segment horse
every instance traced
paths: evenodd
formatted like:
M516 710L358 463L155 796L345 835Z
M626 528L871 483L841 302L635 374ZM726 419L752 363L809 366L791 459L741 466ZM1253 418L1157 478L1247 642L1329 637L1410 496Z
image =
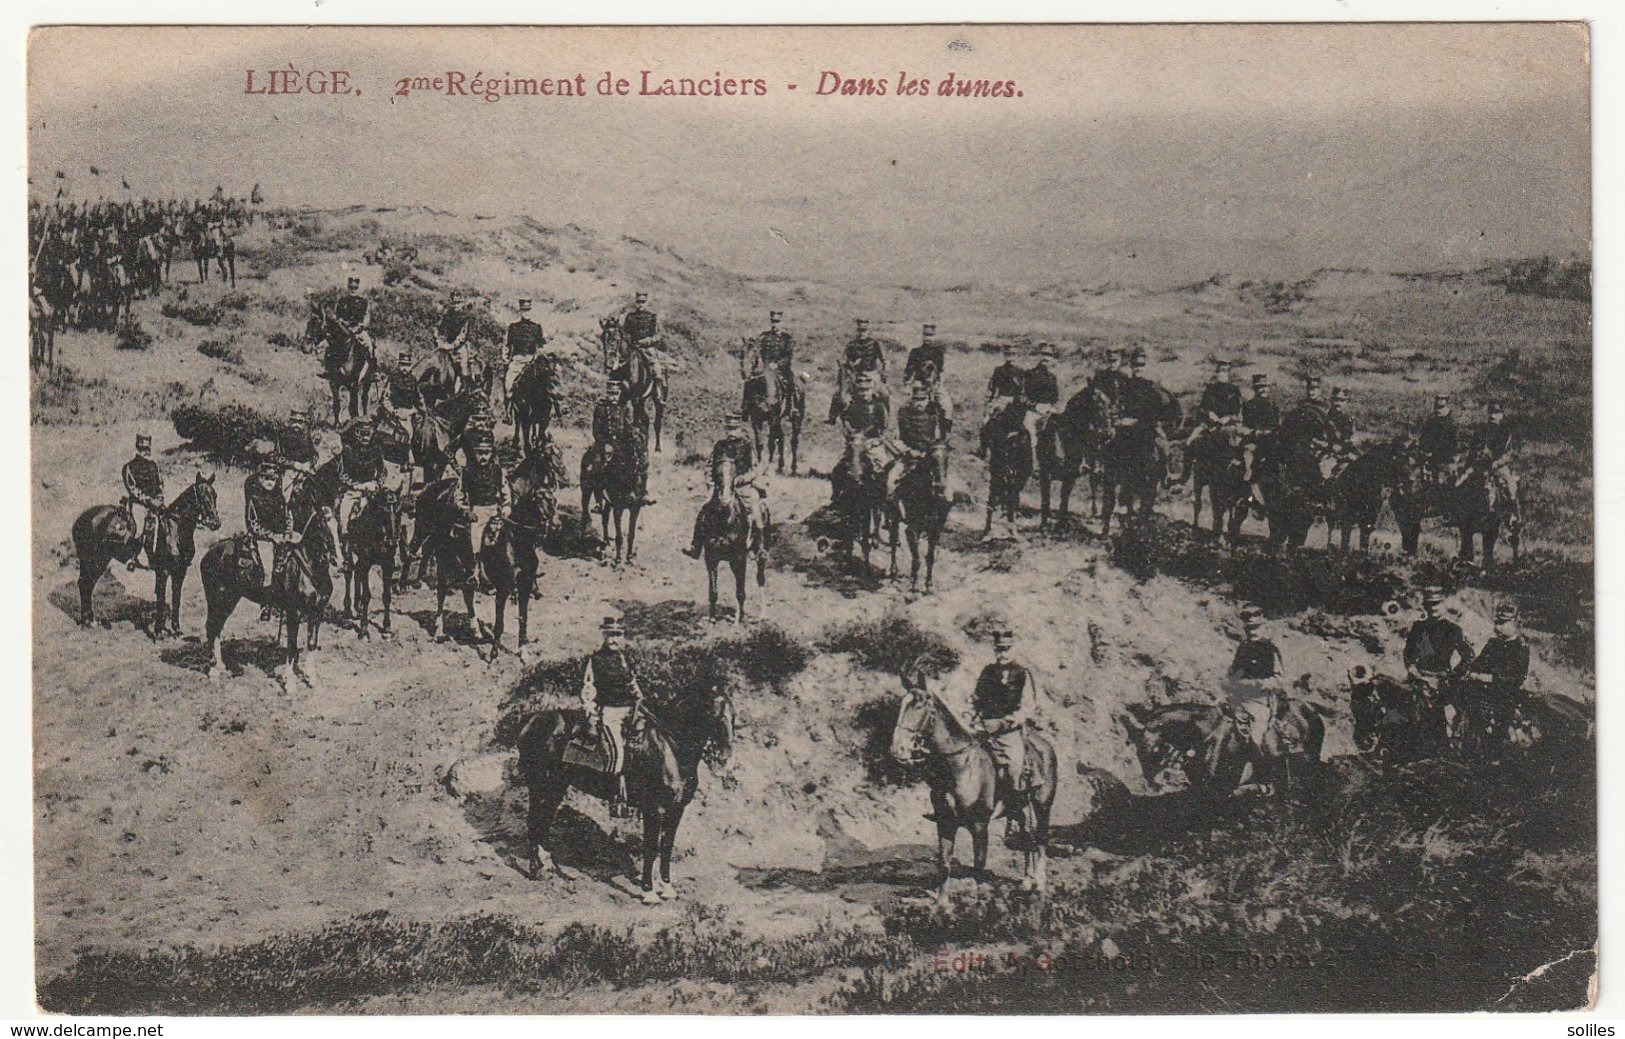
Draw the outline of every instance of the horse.
M1009 792L998 789L996 767L992 755L953 715L936 694L924 688L905 689L890 745L891 756L901 764L923 765L937 831L941 897L946 898L956 834L962 827L972 835L974 871L979 880L986 876L990 821L1001 808L1006 817L1016 822L1024 857L1023 890L1047 890L1047 850L1051 812L1058 785L1057 754L1049 740L1028 728L1024 729L1026 761L1034 783L1019 804L1012 804Z
M639 434L634 430L614 444L594 443L583 455L580 469L581 517L583 535L590 530L592 512L596 512L601 516L603 549L607 549L611 519L613 515L615 550L613 565L618 566L624 561L630 564L635 558L637 525L642 503L640 491L642 475L639 471L638 454L629 438Z
M507 404L522 453L528 456L538 446L544 444L555 406L554 397L554 374L551 363L539 354L527 365L514 382Z
M221 678L226 668L221 649L221 637L226 623L242 598L281 613L279 624L286 636L287 670L308 686L313 685L300 660L299 627L302 620L307 626L307 649L317 649L319 625L333 591L332 571L342 565L332 527L331 509L318 506L307 496L295 512L294 529L299 540L283 549L288 554L281 577L265 581L252 540L244 536L223 539L210 548L199 562L208 613L206 631L211 678Z
M1033 447L1019 407L1009 406L989 420L982 432L982 444L988 455L989 488L982 536L986 539L991 533L996 512L1002 512L1005 525L1013 536L1020 507L1021 494L1033 471Z
M425 407L413 412L410 435L411 464L422 471L425 483L440 479L449 465L473 415L485 402L485 398L476 390L469 389L453 395L431 407Z
M756 454L768 461L777 460L777 471L783 474L786 454L786 425L789 429L790 474L796 475L799 465L799 439L805 411L805 396L799 393L792 377L788 383L777 370L764 370L753 374L743 371L742 414L752 431Z
M1315 707L1283 697L1278 701L1273 721L1260 746L1244 735L1234 715L1226 708L1211 704L1179 703L1152 708L1132 704L1116 718L1127 732L1147 782L1154 785L1170 767L1179 770L1190 788L1217 798L1245 792L1275 793L1277 785L1293 785L1316 776L1325 737L1325 722ZM1244 784L1249 765L1252 773L1251 782Z
M380 631L386 638L391 637L392 588L402 536L401 498L396 489L385 486L362 499L361 505L348 524L347 538L343 548L346 565L346 578L343 610L345 615L354 617L358 639L370 639L369 616L371 600L370 574L374 567L378 568L382 584L381 599L383 614Z
M1040 530L1048 530L1051 522L1051 482L1059 482L1059 514L1055 521L1056 529L1064 529L1070 522L1070 499L1077 480L1087 474L1090 493L1090 515L1098 514L1103 452L1111 431L1112 404L1105 392L1092 384L1071 397L1063 409L1041 426L1038 447L1038 481L1040 493Z
M927 459L911 458L892 467L886 475L887 486L885 515L888 522L891 558L890 577L898 577L897 558L900 526L905 533L911 559L910 592L919 595L922 557L920 542L923 535L926 545L923 558L925 579L924 595L933 592L935 555L952 506L950 499L934 487Z
M236 285L235 259L236 254L234 237L226 232L223 226L217 226L209 232L212 255L216 262L221 281L229 280L231 288L235 289Z
M610 371L610 376L623 382L622 401L632 403L635 423L646 440L652 434L655 452L660 452L664 412L669 390L664 373L647 347L639 344L627 344L623 361ZM601 337L609 335L611 327L619 334L619 324L601 322ZM611 347L605 344L606 356Z
M1354 529L1359 531L1359 547L1362 552L1369 551L1370 538L1390 489L1404 480L1408 467L1408 449L1402 441L1394 440L1375 444L1347 464L1332 480L1328 521L1328 547L1335 529L1341 530L1341 550L1349 552Z
M1212 536L1217 541L1225 531L1232 546L1238 542L1252 491L1243 476L1245 464L1243 440L1239 427L1232 421L1208 430L1191 445L1190 465L1193 489L1193 528L1200 530L1203 490L1207 491L1211 507Z
M527 644L529 603L534 596L540 565L539 550L553 522L555 509L555 491L563 468L556 452L544 449L525 458L510 476L511 501L509 511L494 539L489 539L481 547L479 555L481 565L494 590L495 612L491 638L491 660L501 651L507 603L511 600L515 603L518 615L517 648L522 651Z
M329 383L332 403L333 425L338 427L341 417L341 391L347 392L349 417L355 419L370 411L371 390L377 375L373 357L362 337L349 330L323 306L315 305L306 326L305 342L306 350L311 351L325 342L322 378Z
M153 552L155 611L150 635L155 639L164 633L167 614L170 634L179 635L180 588L195 553L195 529L200 525L214 531L220 527L213 476L205 477L202 473L156 517L156 544ZM89 508L76 519L71 534L79 564L80 627L94 623L92 596L96 584L113 558L126 563L139 553L141 533L128 510L122 506L104 505ZM166 614L165 584L171 596Z
M718 767L730 756L737 725L731 699L718 687L705 693L674 696L659 702L642 701L632 714L633 730L625 745L624 775L629 804L641 813L643 821L641 901L648 906L678 897L669 871L675 840L685 809L697 791L702 757ZM587 726L579 709L540 712L526 723L518 735L519 773L528 789L527 852L530 876L538 880L545 870L564 872L554 863L551 845L551 824L563 799L572 787L609 803L618 785L609 773L570 761L565 752ZM654 871L658 859L658 884Z
M734 623L743 624L745 619L746 575L749 559L755 556L758 587L765 587L765 531L752 522L734 487L736 468L733 458L724 456L718 458L712 468L712 496L700 509L699 522L702 556L708 575L709 615L712 620L717 620L719 591L718 570L720 563L727 562L733 572L737 606Z
M1418 682L1397 680L1375 672L1363 665L1357 665L1348 672L1351 714L1353 718L1355 747L1361 752L1403 762L1436 755L1446 746L1449 738L1449 724L1444 698Z
M1504 524L1509 528L1514 561L1521 555L1521 531L1516 502L1509 500L1488 467L1474 465L1467 467L1459 478L1445 477L1442 482L1428 480L1413 467L1410 476L1394 489L1390 500L1401 535L1402 549L1409 556L1418 550L1423 519L1434 514L1459 531L1458 558L1467 562L1475 561L1475 535L1482 539L1485 566L1494 566L1496 545Z
M1289 444L1279 433L1260 440L1255 451L1253 467L1254 483L1268 523L1268 542L1271 548L1302 548L1317 516L1328 513L1328 484L1322 469L1322 456L1314 445Z
M436 571L436 611L432 635L436 642L445 640L445 604L447 593L454 584L460 584L469 627L476 638L484 638L485 632L475 613L473 581L477 557L470 552L469 540L471 519L460 501L458 482L454 476L429 482L416 497L416 538L424 559L433 558Z

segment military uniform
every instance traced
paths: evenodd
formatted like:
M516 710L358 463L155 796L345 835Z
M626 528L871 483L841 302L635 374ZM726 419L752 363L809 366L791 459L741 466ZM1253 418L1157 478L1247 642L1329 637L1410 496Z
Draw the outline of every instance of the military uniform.
M633 419L629 407L618 389L610 396L603 397L595 404L592 421L594 442L614 446L616 450L625 454L639 476L639 497L644 505L653 504L647 496L647 442L642 430Z
M595 722L607 752L609 773L616 777L618 809L625 805L627 795L624 777L626 724L644 696L626 651L604 645L590 655L584 670L580 698L587 715Z
M1256 636L1250 629L1247 636L1237 647L1228 671L1225 684L1232 712L1238 721L1246 728L1251 739L1261 746L1272 724L1280 699L1284 692L1282 681L1283 662L1278 648L1271 640Z
M1272 397L1259 395L1256 391L1241 407L1240 412L1242 425L1254 439L1275 433L1281 425L1281 413L1278 405Z
M626 350L642 347L646 347L659 337L658 322L657 316L639 303L624 315L621 322L623 345Z
M736 427L714 443L710 456L710 472L714 478L723 459L733 462L734 473L731 490L741 505L752 528L758 530L766 530L765 495L757 480L755 447L753 437L743 427ZM696 557L700 555L704 512L704 508L696 515L689 555Z
M375 356L375 347L370 326L370 301L353 287L335 303L332 316L363 344L369 357Z
M493 450L487 459L470 458L456 473L462 502L471 513L469 528L469 545L471 557L477 560L479 551L488 537L494 538L499 528L498 522L507 509L510 499L508 479Z
M831 401L829 420L833 424L844 409L846 402L852 395L855 382L859 375L865 373L879 373L874 385L874 394L887 398L886 381L886 364L884 350L879 342L867 334L867 322L860 322L858 332L844 347L840 364L838 369L836 394Z
M1164 401L1156 383L1142 376L1132 375L1124 382L1118 400L1119 419L1132 419L1133 423L1122 430L1122 434L1131 441L1143 445L1161 441Z
M899 439L908 450L927 463L934 492L939 495L945 494L947 471L947 421L938 404L928 399L912 399L899 409L897 419Z
M340 538L347 539L349 526L367 499L378 491L385 472L382 448L375 438L369 436L364 442L353 427L343 439L338 456L337 473L341 487L335 506Z
M468 308L459 300L455 299L445 307L436 325L434 335L436 348L443 356L452 376L451 387L453 393L467 387L471 374L471 358L467 335L472 321Z
M245 528L253 542L264 585L270 586L281 570L287 544L293 535L291 514L279 482L274 480L268 484L256 473L248 476L244 487L245 509Z
M1441 414L1436 412L1424 420L1418 432L1417 448L1429 475L1435 480L1440 480L1454 471L1456 457L1459 451L1458 432L1454 416L1448 413Z
M1024 725L1029 704L1036 701L1038 689L1032 674L1022 665L1009 659L988 664L979 674L972 696L972 710L985 738L988 749L1000 774L1000 784L1006 791L1027 787Z
M1355 424L1352 416L1334 402L1326 414L1326 426L1329 436L1329 445L1334 453L1346 459L1353 450L1355 434Z
M1504 634L1498 631L1466 668L1467 673L1479 677L1483 685L1483 698L1490 710L1486 726L1497 735L1502 734L1519 702L1523 684L1527 678L1530 664L1530 646L1518 632Z
M1404 662L1408 672L1413 671L1426 678L1436 679L1452 673L1474 658L1473 649L1459 626L1445 617L1425 617L1414 623L1407 635L1404 651Z
M398 366L388 372L384 399L385 407L400 416L408 415L422 405L423 400L419 385L411 367L410 358L402 357Z
M1504 421L1490 421L1482 425L1474 432L1469 453L1472 464L1486 472L1499 484L1502 491L1515 506L1518 499L1518 478L1511 466L1511 454L1514 444L1511 426Z
M125 491L124 506L131 516L132 525L139 533L141 550L145 551L149 568L153 563L152 557L155 549L157 514L164 509L162 476L155 461L138 453L125 464L121 473ZM130 562L132 568L138 563L133 555Z
M508 326L504 342L503 358L504 364L504 400L510 402L514 385L526 368L537 359L546 344L546 340L540 325L523 314L520 318Z
M890 427L890 406L886 399L874 394L856 396L846 403L838 416L844 447L842 456L836 470L857 478L860 452L867 443L887 435Z
M779 381L780 393L788 400L802 404L802 394L796 380L793 366L795 349L793 337L779 328L777 312L773 312L772 326L757 338L755 354L757 369L751 374L758 374L762 371L772 372Z
M1008 358L993 371L989 381L987 400L990 412L994 409L1010 403L1023 402L1026 383L1025 372L1013 359Z

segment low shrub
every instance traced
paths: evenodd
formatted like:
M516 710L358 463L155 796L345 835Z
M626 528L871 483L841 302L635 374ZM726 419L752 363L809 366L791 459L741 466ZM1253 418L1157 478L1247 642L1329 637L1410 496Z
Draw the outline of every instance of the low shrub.
M197 347L198 352L204 356L219 360L232 365L241 365L243 361L242 351L227 340L205 339Z
M850 653L857 663L868 669L890 674L899 674L907 664L924 655L929 655L948 670L959 664L959 652L943 637L920 627L901 613L889 613L877 620L859 620L827 630L818 640L818 648L826 652Z

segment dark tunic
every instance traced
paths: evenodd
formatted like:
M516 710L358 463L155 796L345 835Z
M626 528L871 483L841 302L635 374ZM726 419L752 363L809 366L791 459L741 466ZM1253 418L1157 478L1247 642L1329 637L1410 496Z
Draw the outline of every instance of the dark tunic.
M465 333L470 321L470 315L466 309L459 307L450 307L445 310L438 322L436 328L436 336L442 343L453 343Z
M333 312L335 317L342 322L352 327L357 326L366 319L368 310L368 302L366 298L360 295L345 295L338 300Z
M1529 644L1521 636L1505 637L1493 636L1467 669L1472 672L1483 672L1492 675L1491 693L1501 698L1511 698L1519 692L1528 675L1530 660Z
M388 400L393 407L401 409L413 409L421 405L422 398L416 378L409 369L398 369L389 373Z
M161 475L157 465L152 459L137 455L127 462L123 471L123 478L127 486L155 501L159 499L163 492Z
M1136 433L1151 434L1155 432L1156 425L1163 417L1164 400L1155 383L1143 377L1134 376L1129 378L1123 385L1118 402L1121 415L1137 419Z
M655 313L643 308L636 308L626 313L622 323L623 341L629 345L635 345L642 340L656 336L658 332L658 321Z
M794 340L789 334L778 330L770 330L762 333L758 341L758 352L763 364L772 367L787 368L792 364L794 355Z
M941 409L932 401L922 404L909 402L900 408L897 416L899 437L905 445L915 450L929 450L946 438Z
M544 347L546 342L541 326L528 318L521 318L508 326L505 343L507 350L512 357L535 355Z
M1458 450L1458 432L1453 416L1430 415L1422 424L1418 434L1418 446L1423 456L1437 467L1443 467L1452 463Z
M927 369L931 372L931 378L938 378L944 373L945 359L945 348L941 343L932 342L921 344L911 350L905 364L904 375L905 382L927 378Z
M629 424L625 406L618 400L600 399L594 407L592 426L594 441L606 443L617 443L621 441Z
M1280 426L1281 418L1279 408L1274 399L1255 395L1247 400L1241 407L1241 421L1246 428L1255 432L1273 432Z
M1059 403L1059 388L1057 379L1053 371L1046 366L1037 366L1023 373L1023 397L1029 403L1037 405L1054 405Z
M1260 680L1271 678L1281 673L1281 656L1277 647L1269 639L1245 639L1236 649L1228 674L1233 678Z
M286 501L283 497L280 486L274 485L268 488L261 485L257 475L250 475L245 484L245 526L252 537L265 540L270 534L286 534L290 530L291 520Z
M748 473L755 468L754 444L749 436L726 436L715 442L711 455L711 462L713 469L722 458L730 458L734 462L736 475Z
M1003 397L1020 399L1025 389L1025 372L1012 361L1006 361L996 368L990 377L989 388L989 399Z
M1512 432L1509 425L1504 422L1498 425L1487 423L1477 429L1473 439L1473 454L1485 457L1491 462L1498 461L1511 451L1512 443Z
M1281 424L1280 431L1283 441L1298 447L1305 447L1318 440L1332 440L1325 406L1319 403L1305 401L1287 414Z
M462 488L470 506L490 506L500 504L504 473L498 460L494 457L484 463L471 461L462 470Z
M1117 400L1128 377L1118 369L1112 368L1104 368L1096 371L1092 381L1093 387L1111 401Z
M590 659L596 696L596 703L601 707L629 707L636 704L635 680L631 666L624 652L601 647L593 653Z
M1024 694L1031 681L1025 668L1015 663L994 663L986 666L980 674L972 695L973 710L979 718L1006 718L1021 708Z
M1424 618L1416 622L1408 633L1404 650L1404 661L1407 667L1413 667L1425 673L1442 673L1454 669L1452 658L1458 655L1462 664L1473 659L1474 652L1459 626L1443 617L1432 619Z
M848 402L840 417L844 425L858 437L869 439L884 435L889 425L889 404L875 395L865 399L855 398Z
M851 372L866 372L878 370L883 365L884 353L881 344L875 339L865 336L858 336L849 341L845 348L843 356L845 364Z
M1204 417L1208 415L1220 418L1240 415L1242 408L1241 390L1232 383L1215 380L1208 383L1203 392L1200 402L1200 409Z
M1326 420L1331 441L1334 446L1346 448L1352 446L1355 430L1355 426L1352 416L1340 409L1332 409L1327 413Z

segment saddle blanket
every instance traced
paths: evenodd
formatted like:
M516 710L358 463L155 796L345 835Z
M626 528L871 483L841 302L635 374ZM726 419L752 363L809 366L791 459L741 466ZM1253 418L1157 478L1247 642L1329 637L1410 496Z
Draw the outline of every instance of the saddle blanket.
M610 756L602 738L595 735L578 735L570 739L565 745L562 756L565 763L593 771L608 774L610 769Z

